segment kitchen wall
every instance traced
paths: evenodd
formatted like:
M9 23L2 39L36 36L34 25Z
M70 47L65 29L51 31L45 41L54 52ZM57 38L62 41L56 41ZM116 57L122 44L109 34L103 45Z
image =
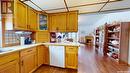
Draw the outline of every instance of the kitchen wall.
M110 13L98 14L100 13L90 14L83 14L79 15L79 28L78 35L79 33L79 38L83 38L82 40L80 39L80 41L85 42L85 40L84 36L90 35L94 35L92 33L94 32L96 28L100 26L105 24L107 21L107 23L111 23L115 21L125 22L129 22L130 20L130 11L126 11L124 12L120 12Z

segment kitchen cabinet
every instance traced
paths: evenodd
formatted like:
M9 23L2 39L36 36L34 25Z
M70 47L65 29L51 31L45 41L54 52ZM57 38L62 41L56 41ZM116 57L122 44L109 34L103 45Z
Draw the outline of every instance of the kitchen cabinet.
M27 28L27 6L21 2L17 0L15 1L14 2L14 19L13 17L14 21L14 29L22 30L26 30Z
M68 12L67 15L67 23L66 28L67 32L78 32L78 12L76 11L71 11L73 12Z
M18 52L16 53L10 54L0 57L0 73L19 73L19 53Z
M50 30L51 32L55 32L58 31L58 23L57 25L58 20L58 16L55 14L51 14L53 15L49 15L49 22Z
M33 48L29 48L20 52L21 61L20 63L21 65L20 64L21 68L21 73L30 73L34 71L37 67L37 61L36 48L35 47Z
M50 35L49 31L37 31L35 37L36 35L36 42L38 43L49 42L50 40Z
M65 59L65 67L68 68L77 69L78 65L78 47L76 46L66 46L65 49L65 56L66 54Z
M38 62L38 66L41 66L43 64L49 64L49 51L48 47L41 45L42 46L37 46L37 52Z
M38 16L37 12L33 9L29 7L28 8L28 22L27 29L33 30L37 30L38 24L37 26L38 22Z
M55 14L52 14L50 17L50 31L52 31L65 32L66 30L66 13L59 13Z
M49 65L50 64L49 51L49 47L47 46L42 46L43 48L43 55L44 53L43 57L44 61L43 59L43 64Z
M48 30L48 14L44 14L40 13L38 14L39 16L39 23L38 27L40 31Z
M64 64L65 60L65 53L64 46L49 46L50 58L50 64L51 66L55 66L64 68L65 66L65 62Z
M0 65L0 73L19 73L19 65L17 60L12 60L12 61L3 65Z
M59 13L49 14L49 23L50 31L53 32L57 32L55 31L62 32L77 32L78 30L78 12L76 11L73 11L69 12Z

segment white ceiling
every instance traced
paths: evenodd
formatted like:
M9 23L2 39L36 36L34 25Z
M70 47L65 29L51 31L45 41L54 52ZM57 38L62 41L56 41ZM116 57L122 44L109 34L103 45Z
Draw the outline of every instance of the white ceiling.
M65 3L66 1L67 6L69 10L69 11L78 10L79 10L79 13L83 13L98 12L102 7L104 8L100 11L109 10L118 9L129 8L130 8L130 0L125 0L121 1L111 0L110 1L109 3L104 6L106 7L103 7L104 5L108 0L30 0L41 8L41 9L40 9L29 1L24 2L33 8L39 11L43 10L47 13L63 12L67 11Z

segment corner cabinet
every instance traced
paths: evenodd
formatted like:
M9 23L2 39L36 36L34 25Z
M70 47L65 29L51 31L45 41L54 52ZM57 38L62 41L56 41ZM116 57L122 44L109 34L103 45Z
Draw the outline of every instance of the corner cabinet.
M14 2L14 19L13 17L14 21L14 29L15 29L18 30L16 29L21 30L26 30L27 28L27 6L21 2L17 0L15 1Z

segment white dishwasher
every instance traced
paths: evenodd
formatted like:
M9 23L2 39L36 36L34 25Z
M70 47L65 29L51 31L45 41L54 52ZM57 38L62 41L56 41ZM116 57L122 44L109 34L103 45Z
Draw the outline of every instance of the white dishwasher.
M50 58L50 65L64 68L65 66L65 51L64 46L49 46Z

